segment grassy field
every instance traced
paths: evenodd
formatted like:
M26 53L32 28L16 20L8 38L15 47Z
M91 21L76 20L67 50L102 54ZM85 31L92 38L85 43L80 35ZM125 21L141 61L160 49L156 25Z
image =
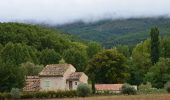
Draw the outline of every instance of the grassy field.
M80 98L65 99L51 99L54 100L170 100L170 94L161 94L159 95L142 95L128 96L98 96L94 97Z

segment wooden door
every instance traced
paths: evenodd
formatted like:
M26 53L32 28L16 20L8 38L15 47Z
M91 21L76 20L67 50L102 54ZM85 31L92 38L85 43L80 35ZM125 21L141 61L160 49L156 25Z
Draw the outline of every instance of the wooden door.
M69 80L69 89L72 90L73 86L71 85L73 85L71 80L70 82Z

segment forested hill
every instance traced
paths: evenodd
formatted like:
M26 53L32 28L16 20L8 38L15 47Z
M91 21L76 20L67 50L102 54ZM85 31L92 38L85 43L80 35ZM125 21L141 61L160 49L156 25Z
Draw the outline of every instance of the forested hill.
M57 28L65 32L66 32L80 36L83 39L98 41L102 43L105 47L111 47L114 45L120 44L133 45L139 42L144 40L148 37L150 30L150 28L156 26L159 28L161 35L170 35L170 19L168 18L132 18L134 19L114 20L104 20L92 23L87 23L79 22L68 24L63 25L59 26L55 26L55 28Z
M82 41L72 35L66 34L54 29L47 28L35 25L24 24L18 23L0 23L0 63L1 61L6 64L10 63L10 64L18 66L23 63L30 62L34 63L35 64L41 64L45 65L50 64L54 64L59 63L59 62L62 58L68 63L72 63L76 68L76 61L75 63L71 62L68 55L69 55L71 50L77 53L81 53L83 52L86 56L86 52L87 44L79 41ZM82 66L84 65L78 64Z
M35 48L40 51L47 48L50 49L54 49L58 52L62 52L64 48L65 49L66 49L70 47L72 42L80 41L80 40L72 35L66 34L63 32L56 30L40 26L36 25L27 24L17 23L0 23L0 44L5 45L10 42L13 43L21 43L26 45L31 46Z

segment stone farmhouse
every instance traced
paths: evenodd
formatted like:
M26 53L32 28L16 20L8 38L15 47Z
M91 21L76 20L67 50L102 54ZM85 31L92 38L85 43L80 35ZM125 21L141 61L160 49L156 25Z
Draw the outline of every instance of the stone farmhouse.
M27 76L26 82L26 86L23 89L23 91L50 91L67 90L76 90L78 85L81 83L88 83L88 77L85 73L81 72L76 72L76 71L75 67L70 64L52 64L48 65L40 72L38 76Z

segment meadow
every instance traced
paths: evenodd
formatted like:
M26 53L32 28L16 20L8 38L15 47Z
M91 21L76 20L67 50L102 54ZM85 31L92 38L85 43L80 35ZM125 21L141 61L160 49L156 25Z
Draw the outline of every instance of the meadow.
M54 100L170 100L170 94L153 94L149 95L140 95L126 96L96 96L92 97L78 98L73 98L67 99L69 98L65 99L51 99Z

